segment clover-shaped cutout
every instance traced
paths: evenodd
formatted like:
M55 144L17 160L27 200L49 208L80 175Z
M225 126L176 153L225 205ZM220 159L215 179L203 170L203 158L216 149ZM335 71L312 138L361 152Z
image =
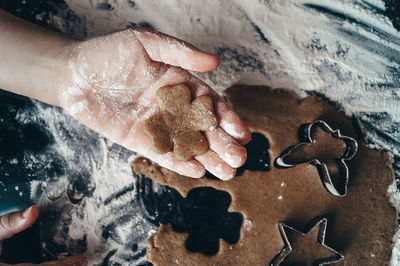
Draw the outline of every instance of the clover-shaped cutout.
M222 239L231 244L235 243L239 240L240 234L240 230L243 220L243 216L237 212L227 212L231 202L229 193L209 187L200 187L189 191L187 197L183 199L181 208L182 214L171 221L172 228L178 232L187 232L189 235L185 243L186 248L192 252L201 252L206 255L215 255L219 249L219 239Z
M336 196L345 196L347 192L347 185L349 177L349 171L346 162L355 156L358 146L356 140L350 137L341 135L340 130L334 130L324 121L318 120L308 125L305 129L304 141L287 149L276 160L276 166L286 168L301 164L310 163L316 166L323 184L327 191Z
M172 150L178 160L187 161L198 155L204 154L208 149L208 142L200 131L214 130L218 124L214 110L212 98L206 95L200 96L191 101L191 93L189 88L183 84L172 86L160 87L156 93L156 98L161 111L157 114L147 119L144 124L144 129L147 134L151 136L154 148L159 153L163 154Z
M136 198L145 214L146 218L157 225L162 224L171 224L172 229L177 232L187 232L188 236L185 243L186 249L192 252L199 252L211 256L216 254L219 250L220 238L231 244L236 243L240 237L240 231L243 220L243 215L238 212L228 212L232 199L230 193L223 190L218 190L211 187L201 187L195 188L189 191L186 197L182 197L176 189L166 186L159 186L145 175L138 175L136 178L136 188L138 192ZM148 160L139 157L136 162ZM145 168L149 170L151 166Z

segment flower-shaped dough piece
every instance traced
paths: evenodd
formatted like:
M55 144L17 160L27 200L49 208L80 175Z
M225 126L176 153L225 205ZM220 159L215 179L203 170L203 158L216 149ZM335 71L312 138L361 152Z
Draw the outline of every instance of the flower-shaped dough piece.
M191 101L191 93L189 88L183 84L172 86L160 87L156 93L156 98L161 111L157 114L149 118L145 121L144 128L145 132L152 138L153 145L156 151L162 154L173 150L175 156L180 160L187 161L198 155L204 154L208 149L208 142L200 131L214 130L218 124L214 109L212 98L209 96L201 96Z

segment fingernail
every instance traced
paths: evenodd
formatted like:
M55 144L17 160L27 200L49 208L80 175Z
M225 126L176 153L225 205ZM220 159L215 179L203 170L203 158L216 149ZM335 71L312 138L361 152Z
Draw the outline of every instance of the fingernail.
M27 218L32 208L32 206L22 212L22 215L21 213L22 218Z

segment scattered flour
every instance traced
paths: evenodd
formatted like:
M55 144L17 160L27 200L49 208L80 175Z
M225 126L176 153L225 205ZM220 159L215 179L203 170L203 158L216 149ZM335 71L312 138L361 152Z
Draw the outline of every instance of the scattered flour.
M70 111L71 115L75 115L79 113L83 112L87 110L87 101L83 101L85 100L81 101L80 101L72 105Z
M396 158L399 156L398 129L400 125L399 90L400 86L398 81L400 50L400 34L393 27L387 17L383 16L384 3L378 0L360 1L309 0L293 1L256 1L180 1L176 0L160 1L138 0L134 1L108 1L112 8L106 11L98 8L102 0L79 1L73 0L66 0L67 5L86 22L88 37L123 29L135 23L149 24L157 30L185 40L209 52L217 53L221 59L220 67L210 73L195 73L220 94L229 86L238 83L288 88L303 98L310 92L317 92L338 105L344 113L357 119L364 130L371 145L392 151ZM83 219L73 212L71 216L74 224L70 229L73 236L78 237L85 231L89 232L88 250L92 260L100 251L95 244L101 239L96 222L108 212L107 207L96 207L96 200L118 189L118 185L109 180L117 180L123 184L129 183L127 166L119 165L117 161L109 160L94 174L96 186L93 198L85 199ZM392 259L391 265L400 265L400 245L398 233ZM400 200L397 189L394 184L388 191L397 207ZM240 137L232 126L227 124L223 127L235 137ZM341 14L350 19L344 19L333 14ZM318 8L332 12L318 12ZM118 232L123 237L124 229ZM70 91L72 96L79 92ZM177 45L172 38L171 45ZM118 47L123 53L124 47ZM369 8L361 2L368 3ZM81 36L85 33L74 33Z

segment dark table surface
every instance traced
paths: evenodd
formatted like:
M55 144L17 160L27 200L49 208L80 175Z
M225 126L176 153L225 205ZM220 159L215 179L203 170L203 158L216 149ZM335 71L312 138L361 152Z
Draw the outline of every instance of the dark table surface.
M38 205L41 213L39 220L32 228L4 242L4 248L0 260L6 262L37 262L54 259L60 255L71 255L85 252L100 258L95 262L107 265L130 264L134 265L145 264L145 242L160 223L172 223L177 230L190 226L190 221L184 218L195 209L207 232L219 233L210 223L207 215L217 208L203 199L209 197L219 202L230 201L225 192L202 190L195 193L188 199L184 199L173 189L156 184L144 176L133 177L129 170L128 160L134 153L105 139L82 125L59 109L0 90L0 214L22 209L34 203ZM63 1L24 0L24 1L2 1L0 7L34 23L81 38L88 37L86 21L84 16L75 12ZM400 176L400 165L398 157L400 134L400 118L378 110L374 112L361 112L352 115L354 120L366 134L367 142L379 144L394 153L396 176ZM366 48L389 59L391 66L386 69L396 78L390 79L390 83L377 88L393 93L393 97L397 97L400 108L400 98L398 93L400 86L399 64L400 60L399 37L376 31L378 38L385 38L394 45L391 49ZM249 160L243 169L268 170L270 159L268 155L268 141L261 135L255 134L249 146ZM370 25L364 25L354 16L347 14L345 8L337 9L310 1L303 3L303 7L310 12L324 14L333 21L344 21L352 23L361 28L370 27L372 33L375 29ZM379 13L391 20L394 28L400 29L400 1L388 0L376 6L367 1L356 1L361 7L374 13ZM129 180L108 190L102 198L100 191L103 184L99 176L106 162L118 165L126 165L119 178ZM223 60L228 54L245 67L264 68L263 64L227 47L217 50ZM74 219L81 216L81 221L90 221L88 212L99 209L93 232L74 234L73 226L80 226ZM107 12L114 11L113 2L100 1L91 8ZM254 20L252 30L261 36L261 41L268 41ZM138 24L152 26L150 21L141 21L126 22L126 26ZM140 3L128 1L133 11L140 8ZM206 253L211 251L204 247L208 243L199 243L198 248ZM354 42L360 42L358 38L354 33ZM313 49L319 49L316 40ZM233 225L231 235L236 232ZM239 216L235 224L241 222ZM225 220L223 215L218 219Z

